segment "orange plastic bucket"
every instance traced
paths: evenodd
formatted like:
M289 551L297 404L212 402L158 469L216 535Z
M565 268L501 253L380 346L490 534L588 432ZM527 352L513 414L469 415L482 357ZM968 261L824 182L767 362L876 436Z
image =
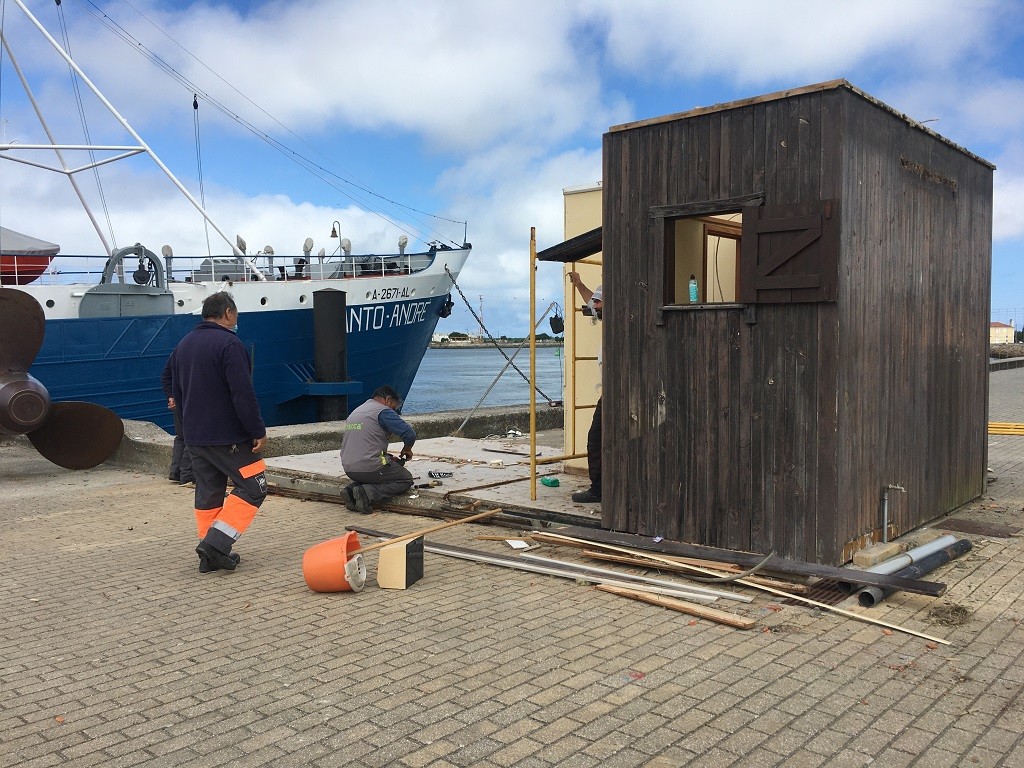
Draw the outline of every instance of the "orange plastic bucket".
M302 567L303 575L308 587L315 592L333 592L352 591L352 587L346 579L345 566L351 553L360 550L360 545L357 533L353 531L313 546L306 550L303 556Z

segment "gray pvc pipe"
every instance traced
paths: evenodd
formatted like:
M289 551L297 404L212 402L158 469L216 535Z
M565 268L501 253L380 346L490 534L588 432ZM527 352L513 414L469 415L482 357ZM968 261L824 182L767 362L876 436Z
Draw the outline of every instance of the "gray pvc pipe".
M898 576L908 578L919 578L971 550L972 546L970 540L962 539L946 547L930 554L916 562L896 572ZM859 604L864 607L872 607L894 593L896 589L872 586L862 589L858 594Z
M956 536L948 534L876 565L862 570L873 573L892 574L918 561L937 551L945 548L957 542ZM841 581L837 583L839 590L846 594L851 594L859 590L864 585L852 579L848 581Z

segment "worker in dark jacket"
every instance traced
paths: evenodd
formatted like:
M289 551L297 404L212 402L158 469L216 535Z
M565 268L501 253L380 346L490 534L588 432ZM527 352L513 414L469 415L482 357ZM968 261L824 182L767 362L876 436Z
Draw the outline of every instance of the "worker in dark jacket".
M181 411L186 444L192 458L195 483L195 514L200 541L197 547L200 572L235 569L240 558L231 551L235 542L247 529L266 496L265 463L259 455L267 443L266 431L251 378L249 354L236 335L238 312L233 298L228 293L218 292L207 297L202 308L203 321L181 340L171 355L172 397ZM233 491L225 498L228 478L233 482Z
M388 386L382 386L374 392L372 398L356 408L346 420L340 456L345 474L354 482L345 488L346 506L352 511L369 514L374 502L403 493L413 485L413 477L403 463L413 457L412 448L416 439L416 432L397 412L402 403L395 390ZM386 452L391 434L404 441L398 460Z

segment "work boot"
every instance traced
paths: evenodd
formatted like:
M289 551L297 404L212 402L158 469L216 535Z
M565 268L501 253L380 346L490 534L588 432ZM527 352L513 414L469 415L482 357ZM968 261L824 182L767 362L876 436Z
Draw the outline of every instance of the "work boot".
M601 495L595 492L593 488L586 489L588 490L573 493L571 497L572 501L579 503L601 503Z
M200 554L199 559L199 573L206 573L220 570L218 567L214 566ZM240 556L236 553L232 552L227 556L234 561L236 565L240 562Z
M220 569L230 571L234 571L239 560L236 558L232 558L230 553L223 553L218 550L204 541L200 541L196 548L196 551L200 558L200 568L201 572L208 572ZM204 561L208 570L203 571Z
M358 513L365 515L371 514L373 510L365 489L360 485L356 483L351 489L354 504Z
M346 507L349 511L356 512L358 511L355 498L353 494L353 489L355 484L350 484L343 488L342 498Z

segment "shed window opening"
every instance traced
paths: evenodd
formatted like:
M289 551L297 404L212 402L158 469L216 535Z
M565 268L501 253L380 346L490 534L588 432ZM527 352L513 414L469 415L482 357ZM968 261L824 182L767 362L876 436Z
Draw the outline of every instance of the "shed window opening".
M665 284L666 290L665 303L669 305L710 304L733 304L739 300L739 263L741 249L742 215L739 211L710 215L670 219L666 221L667 232L666 277Z

